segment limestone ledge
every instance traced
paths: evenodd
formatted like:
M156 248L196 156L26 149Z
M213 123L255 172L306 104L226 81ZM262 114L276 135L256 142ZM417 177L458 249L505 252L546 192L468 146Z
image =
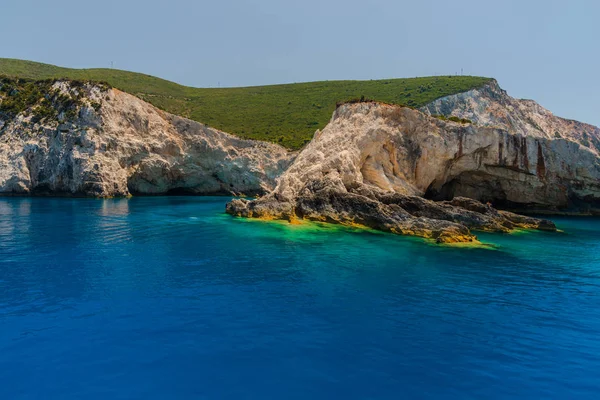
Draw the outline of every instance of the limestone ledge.
M273 194L257 200L236 199L227 204L226 212L234 216L267 220L287 220L293 223L299 220L304 220L333 223L356 227L366 227L401 235L415 236L433 240L439 243L450 243L479 242L472 231L498 232L507 233L515 229L535 229L555 232L556 228L551 221L537 219L497 210L492 207L471 199L458 197L451 201L435 202L416 196L409 196L365 186L348 191L339 189L339 182L327 180L319 182L313 182L293 201L279 201Z

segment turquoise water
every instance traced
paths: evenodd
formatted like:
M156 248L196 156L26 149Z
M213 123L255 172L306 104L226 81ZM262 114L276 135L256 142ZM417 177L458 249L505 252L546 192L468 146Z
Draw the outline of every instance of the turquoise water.
M525 233L506 235L479 235L491 248L455 248L432 245L420 239L328 226L273 223L235 219L223 213L226 198L165 197L113 200L0 198L0 399L332 399L384 399L415 398L510 399L521 398L572 399L600 399L600 219L555 219L564 233Z

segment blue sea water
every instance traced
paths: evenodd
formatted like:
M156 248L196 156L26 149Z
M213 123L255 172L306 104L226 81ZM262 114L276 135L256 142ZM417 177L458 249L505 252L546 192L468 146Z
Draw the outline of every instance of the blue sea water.
M111 200L0 198L0 399L469 399L600 399L600 219L555 219L563 233L480 234L480 238L494 247L460 248L432 245L424 240L324 225L294 225L237 219L224 214L225 197L161 197Z

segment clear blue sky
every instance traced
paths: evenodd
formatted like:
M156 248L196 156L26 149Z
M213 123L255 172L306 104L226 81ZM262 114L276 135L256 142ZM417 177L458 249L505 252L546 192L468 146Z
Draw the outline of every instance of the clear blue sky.
M99 1L77 0L2 0L0 21L0 57L21 58L70 67L108 67L113 60L116 68L143 72L192 86L238 86L334 79L369 79L451 74L464 70L465 74L495 77L512 96L534 99L558 115L600 125L600 29L600 2L593 0L505 0L499 1L477 0L360 0L266 0L254 1L232 0L209 1L195 0L107 0Z

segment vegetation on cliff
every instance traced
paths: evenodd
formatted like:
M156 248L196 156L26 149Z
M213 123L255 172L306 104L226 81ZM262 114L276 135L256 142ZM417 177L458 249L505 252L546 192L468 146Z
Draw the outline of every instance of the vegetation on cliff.
M10 119L22 113L26 116L31 116L33 122L40 122L48 119L53 120L61 119L68 120L76 118L81 106L88 105L99 111L101 106L99 102L87 100L85 86L90 82L74 80L69 81L69 91L62 91L53 84L57 81L51 79L33 80L0 76L0 119ZM94 83L95 87L99 85L104 89L108 89L109 85L102 83Z
M480 87L487 82L489 78L465 76L449 76L361 81L327 81L238 88L193 88L144 74L112 69L71 69L27 61L0 58L0 75L36 80L42 80L62 78L74 80L106 82L114 87L135 95L168 112L188 118L245 138L271 141L296 150L311 139L316 129L324 128L338 103L362 97L393 104L420 107L438 98Z

